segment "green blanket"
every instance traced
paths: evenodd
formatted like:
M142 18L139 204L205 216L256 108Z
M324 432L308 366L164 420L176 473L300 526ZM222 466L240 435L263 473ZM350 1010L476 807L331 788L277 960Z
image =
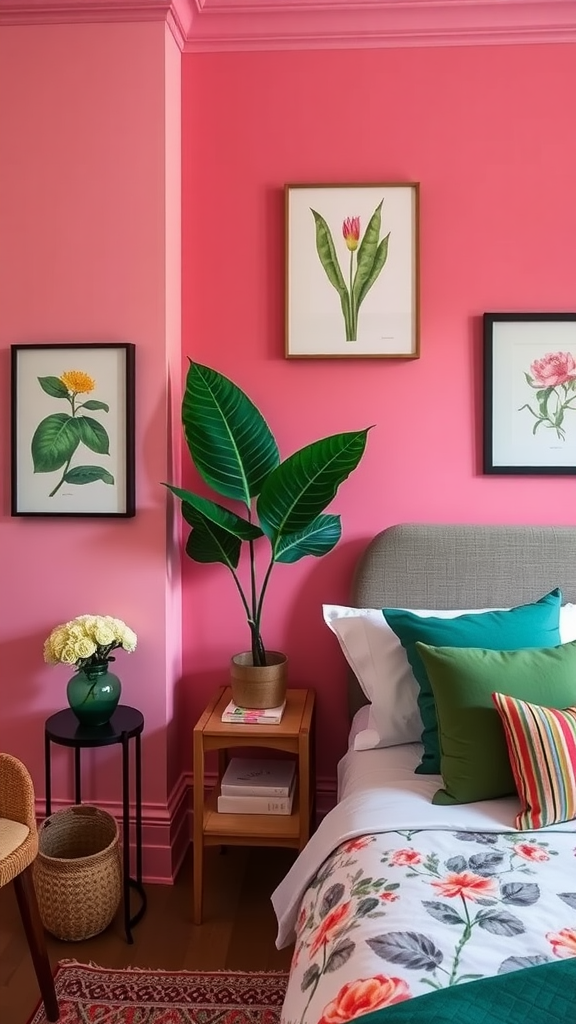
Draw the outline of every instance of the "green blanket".
M576 1024L576 957L532 967L431 992L361 1016L361 1024Z

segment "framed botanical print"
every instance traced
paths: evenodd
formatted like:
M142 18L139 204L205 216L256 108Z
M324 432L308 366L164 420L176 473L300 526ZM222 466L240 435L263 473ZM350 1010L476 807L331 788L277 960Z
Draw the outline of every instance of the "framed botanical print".
M417 182L362 185L285 185L286 248L286 357L291 358L417 358L419 354L419 270L418 247L419 186Z
M488 474L576 474L576 312L555 313L485 313L483 319L484 367L484 472Z
M134 345L107 343L49 344L12 345L11 350L11 448L12 516L69 516L132 517L135 513L134 433Z

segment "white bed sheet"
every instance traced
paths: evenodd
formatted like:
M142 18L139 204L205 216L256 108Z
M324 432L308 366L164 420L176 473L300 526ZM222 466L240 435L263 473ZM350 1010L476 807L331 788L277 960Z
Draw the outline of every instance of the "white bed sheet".
M278 920L278 948L296 941L280 1024L342 1024L369 1011L437 989L575 955L576 945L576 821L519 834L513 826L520 805L517 797L446 807L430 803L441 777L413 775L422 753L420 743L389 748L364 751L347 750L338 767L339 802L323 821L271 898ZM361 709L353 725L361 729L366 710Z
M360 751L348 750L338 765L338 803L326 816L271 897L278 922L277 947L282 948L294 941L296 923L302 897L324 861L343 843L359 836L394 831L425 830L482 833L515 832L514 821L521 807L517 796L450 806L437 806L432 803L432 797L441 784L440 775L415 775L414 770L421 758L421 744L407 744L376 750ZM547 828L545 832L569 832L576 839L576 822L570 821ZM528 839L544 834L542 830L523 833Z

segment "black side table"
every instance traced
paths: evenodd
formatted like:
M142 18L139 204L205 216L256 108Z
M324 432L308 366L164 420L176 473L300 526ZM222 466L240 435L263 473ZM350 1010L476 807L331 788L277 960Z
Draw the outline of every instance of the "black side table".
M122 748L123 856L124 924L127 942L133 943L132 929L142 918L146 909L147 899L142 880L142 805L141 782L141 736L144 725L144 717L138 709L119 704L106 726L89 726L81 725L71 709L61 710L47 719L45 725L45 762L46 816L51 815L51 742L74 749L74 772L75 804L81 804L81 749L102 747L120 743ZM130 837L130 777L129 740L135 738L135 829L136 851L136 878L131 878ZM141 906L135 914L131 917L130 894L132 887L141 897Z

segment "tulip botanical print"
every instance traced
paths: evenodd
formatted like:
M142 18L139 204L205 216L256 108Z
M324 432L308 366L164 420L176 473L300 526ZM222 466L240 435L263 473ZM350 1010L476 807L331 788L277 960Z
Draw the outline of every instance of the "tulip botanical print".
M417 183L354 185L286 186L286 355L299 357L326 356L357 358L365 357L417 358L419 354L418 321L418 207L419 187Z
M282 1018L284 1024L343 1024L371 1011L390 1006L433 990L448 989L472 981L576 956L576 897L573 864L573 837L568 833L483 833L424 830L363 835L347 841L330 854L304 893L296 926L296 942Z
M342 223L342 234L348 254L347 283L342 272L337 251L330 228L323 216L315 210L311 210L315 223L317 253L329 281L337 292L340 300L344 323L346 342L357 341L358 327L358 316L361 304L383 269L388 256L390 232L380 239L383 198L372 215L361 238L360 216L347 217Z
M134 344L97 342L89 343L12 345L12 515L105 516L132 516L134 512Z
M557 438L563 442L567 438L564 420L566 412L576 410L576 362L571 352L556 352L547 354L533 361L528 372L524 374L527 385L534 391L533 401L524 403L518 411L527 410L534 419L532 430L534 436L540 427L554 431Z
M91 484L98 480L109 485L114 485L114 477L105 466L93 465L71 464L77 450L82 445L101 456L109 456L109 435L101 422L85 413L90 412L109 413L109 404L94 398L84 399L83 395L90 395L96 390L96 381L83 370L72 369L64 371L60 376L43 376L38 378L39 385L47 395L67 403L65 411L52 414L41 420L32 437L31 452L35 473L53 473L60 470L59 479L49 492L49 497L53 498L64 484L77 486Z

